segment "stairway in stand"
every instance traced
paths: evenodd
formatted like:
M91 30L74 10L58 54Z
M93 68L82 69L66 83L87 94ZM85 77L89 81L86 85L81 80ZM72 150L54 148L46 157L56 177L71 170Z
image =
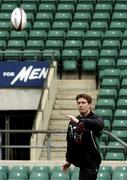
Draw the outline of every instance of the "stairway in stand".
M56 97L53 108L52 112L49 126L49 130L66 130L67 132L67 128L69 121L65 116L66 114L70 114L76 116L80 113L77 110L77 108L75 98L77 94L83 93L87 93L91 95L93 99L92 107L93 111L95 106L98 90L96 90L96 82L94 78L90 78L92 79L78 80L57 80L57 92ZM55 147L57 148L51 148L51 160L58 160L65 159L66 145L66 134L52 134L51 137L51 145L56 146L60 146L61 148ZM45 160L47 157L47 153L45 149L42 154L41 159Z

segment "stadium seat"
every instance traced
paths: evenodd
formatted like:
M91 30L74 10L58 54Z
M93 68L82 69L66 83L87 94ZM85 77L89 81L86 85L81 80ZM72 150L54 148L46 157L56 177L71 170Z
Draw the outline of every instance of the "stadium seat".
M111 133L119 138L124 141L127 142L127 135L126 130L121 129L119 130L112 129ZM111 136L111 141L113 141L114 140Z
M127 28L126 22L122 22L118 21L120 22L112 21L111 21L109 29L112 30L116 30L125 31Z
M117 2L119 3L115 3L114 10L116 12L126 12L127 4L125 3L121 3Z
M111 129L111 123L109 119L104 119L104 129L110 131Z
M81 12L75 12L73 20L74 21L82 22L82 21L90 23L91 21L91 15L89 11L88 13L86 12L87 13Z
M22 8L27 12L30 13L30 12L34 14L35 15L37 11L37 4L30 2L32 3L21 3L20 6Z
M48 33L47 39L50 40L62 40L64 43L65 37L65 31L63 30L50 30Z
M76 6L78 1L79 0L67 0L69 1L65 0L59 0L60 3L63 3L68 4L66 3L72 4Z
M37 166L32 166L31 171L31 173L35 172L40 173L48 173L50 175L51 174L51 170L50 166L42 166L44 165L40 166L36 165Z
M6 13L0 12L0 21L3 21L10 22L10 18L11 14L10 12L8 13Z
M104 109L102 108L109 109L110 109L114 111L115 109L115 100L113 99L105 99L99 98L96 103L96 108L100 109L100 108Z
M57 50L49 49L44 49L43 52L42 56L42 60L52 60L50 61L54 60L59 61L61 57L61 55L60 50L56 49Z
M52 23L53 21L53 14L50 12L42 13L44 12L40 12L36 13L35 21L43 21L44 23L44 21Z
M21 51L16 50L12 49L6 49L4 52L3 57L4 55L3 59L6 61L10 60L9 61L11 60L12 61L21 61L22 59L22 55Z
M9 175L9 179L12 178L13 179L18 178L16 179L28 180L28 177L26 173L24 172L10 171Z
M118 78L119 79L113 78L103 78L101 82L101 88L105 88L108 89L106 88L114 89L114 88L118 90L119 90L120 86L120 79Z
M111 180L111 177L109 173L107 172L98 172L97 176L97 180Z
M99 58L98 61L98 70L109 69L115 68L116 64L115 60L112 58L113 59L105 58Z
M72 21L72 16L71 12L67 12L61 13L63 12L57 12L55 15L54 21L55 20L56 21L63 22L67 22L71 23Z
M50 13L54 14L56 10L56 8L55 4L51 3L43 2L43 0L41 4L40 2L38 9L38 12L49 13Z
M92 21L90 27L91 30L96 31L104 31L108 30L108 23L105 21Z
M16 165L12 166L12 167L9 172L12 173L13 172L17 172L22 173L22 172L27 174L27 177L29 175L30 171L30 170L29 166L21 166L23 165L17 166L19 165L15 166Z
M35 19L34 14L31 12L27 12L27 22L31 23L32 25Z
M51 25L50 22L44 21L34 21L33 28L33 30L38 30L49 31L51 29Z
M83 21L78 22L80 21L73 21L71 24L71 30L76 30L76 31L80 30L81 31L85 31L85 32L89 29L89 25L88 22L83 22L85 21L81 22Z
M102 79L105 78L111 78L114 79L112 78L118 79L116 78L121 79L121 73L120 69L115 69L111 68L113 69L105 69L103 70Z
M91 4L95 5L96 4L96 0L85 0L86 5L87 4ZM84 0L80 0L77 2L84 3Z
M100 98L103 99L101 98L108 99L112 99L117 100L117 90L115 89L102 89L102 87L99 91L98 96L98 98Z
M9 35L10 35L8 31L0 31L0 40L5 40L7 42L9 39Z
M107 30L104 35L104 39L115 40L120 40L121 42L123 34L122 31L118 30Z
M121 82L121 88L127 88L127 79L125 78L123 78Z
M127 93L126 89L120 88L119 93L118 95L120 99L124 98L122 99L127 99Z
M29 61L27 60L32 61L38 61L42 60L42 52L38 49L26 49L23 51L22 60L27 61L25 60Z
M113 10L113 5L110 3L99 3L101 2L97 3L96 2L95 11L96 12L106 13L107 12L111 14Z
M12 27L11 28L10 22L0 21L0 30L3 31L10 31Z
M88 30L86 33L86 39L89 40L98 40L102 41L103 39L104 33L102 31L98 31Z
M0 172L4 172L7 176L9 172L9 167L5 165L0 165Z
M39 50L43 50L44 48L44 42L41 40L28 40L26 44L26 49L30 49L37 50L35 49Z
M60 180L69 180L70 179L69 174L68 174L61 172L53 172L51 175L50 180L57 180L55 179Z
M82 41L78 40L65 40L64 47L65 49L69 49L80 50L81 52L82 46Z
M126 22L127 20L127 13L123 12L114 12L112 15L112 21L117 21L118 23L118 21L122 22Z
M127 171L127 166L116 166L114 170L113 169L113 173L117 172L126 173Z
M77 40L84 41L85 37L85 32L83 31L77 30L79 31L73 30L69 30L66 35L66 39L69 40Z
M102 48L105 49L114 49L119 50L120 48L120 41L118 40L112 40L106 39L103 41Z
M7 179L7 174L4 172L0 171L0 179L3 180L7 180L8 178Z
M100 54L100 58L104 58L115 59L115 61L118 57L118 51L115 49L101 49Z
M52 28L52 30L59 30L68 31L70 28L70 23L69 22L65 22L53 21Z
M91 4L79 2L77 5L76 10L76 12L83 12L87 13L88 11L92 16L94 9L93 4Z
M49 180L49 174L46 172L31 172L29 179L30 180Z
M119 54L119 58L122 59L126 59L127 58L127 54L126 49L120 49Z
M120 143L119 142L114 140L115 141L109 141L108 146L107 152L115 152L113 153L118 152L123 152L125 155L125 151L126 151L124 146Z
M29 34L29 39L32 40L40 40L40 37L42 41L43 39L45 41L47 39L47 35L46 31L42 30L31 30Z
M13 40L24 40L26 42L28 38L28 32L26 31L14 31L13 29L10 33L10 39Z
M120 109L126 109L127 107L127 99L122 99L124 98L120 99L122 98L118 98L117 104L117 108Z
M110 23L110 13L108 12L102 12L104 13L100 12L95 12L93 15L93 21L101 21L105 22Z
M16 7L17 9L18 4L17 6L17 3L2 3L1 6L1 12L9 13L13 13L12 12Z
M117 68L121 69L119 70L127 69L127 59L117 59L117 65L116 63Z
M112 173L113 171L112 166L107 166L109 165L105 166L100 166L99 171L100 172L108 172L112 177Z
M56 49L62 50L63 48L63 41L61 40L47 40L45 44L45 48L48 49L55 49L58 50Z
M0 40L0 50L5 50L7 45L5 40Z
M82 49L81 52L81 60L98 60L99 55L99 51L95 49L89 49L91 50L87 49Z
M21 40L9 40L7 46L8 49L12 49L15 50L13 49L18 50L24 50L25 48L25 41Z
M114 114L114 118L120 120L124 120L125 119L126 121L127 117L127 110L125 109L116 109Z
M113 113L111 109L98 109L100 108L97 109L96 107L95 112L96 113L101 116L104 120L106 119L110 120L111 123L113 118Z
M65 13L70 12L72 15L74 13L75 9L74 5L73 4L65 3L59 3L57 7L57 12L61 12Z
M112 123L112 129L115 130L127 130L127 120L117 120L119 119L115 120L115 118Z
M112 180L123 180L127 179L127 173L123 172L125 173L121 172L115 172L114 174L113 172Z
M83 46L84 49L93 49L100 50L101 48L101 41L99 40L85 40Z
M116 161L121 161L125 160L125 157L123 152L107 152L105 158L105 160ZM115 179L114 178L114 180L115 180Z
M97 67L97 65L96 60L88 60L84 59L86 60L82 60L81 69L83 74L84 73L96 73Z

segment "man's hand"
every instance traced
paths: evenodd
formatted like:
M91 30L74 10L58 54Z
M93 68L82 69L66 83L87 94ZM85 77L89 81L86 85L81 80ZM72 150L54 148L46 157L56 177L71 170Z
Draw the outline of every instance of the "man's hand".
M66 173L66 172L70 166L72 164L68 162L66 162L61 168L64 173Z
M79 121L77 118L72 115L66 115L65 117L69 118L70 120L75 122L78 123Z

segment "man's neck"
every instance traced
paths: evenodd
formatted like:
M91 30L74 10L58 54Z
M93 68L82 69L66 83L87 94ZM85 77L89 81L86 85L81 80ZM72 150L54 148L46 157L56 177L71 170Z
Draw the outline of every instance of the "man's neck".
M91 111L90 110L84 113L79 114L83 117L87 117L88 115Z

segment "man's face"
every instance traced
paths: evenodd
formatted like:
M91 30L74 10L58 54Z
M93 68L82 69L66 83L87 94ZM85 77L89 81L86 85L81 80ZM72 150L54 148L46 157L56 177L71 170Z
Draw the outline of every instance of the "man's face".
M91 104L88 104L87 100L83 98L79 98L77 101L77 105L78 109L81 114L85 114L89 113L89 112L91 109Z

